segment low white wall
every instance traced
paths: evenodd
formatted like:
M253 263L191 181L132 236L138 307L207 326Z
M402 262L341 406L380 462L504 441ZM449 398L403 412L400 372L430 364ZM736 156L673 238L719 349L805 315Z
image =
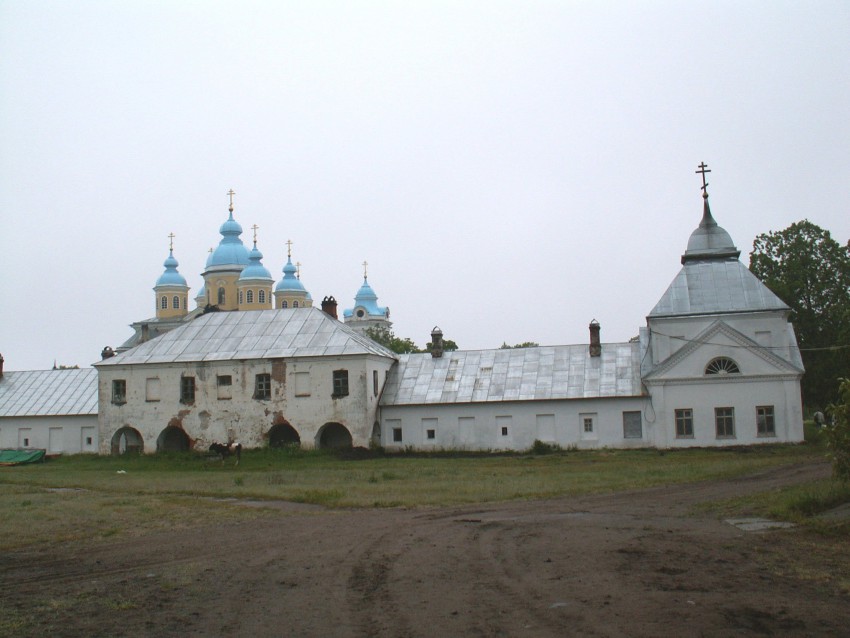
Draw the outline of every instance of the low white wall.
M61 454L94 453L99 449L98 430L98 415L75 415L69 416L8 417L0 419L0 448L9 449L23 448L30 449L46 449L48 454Z

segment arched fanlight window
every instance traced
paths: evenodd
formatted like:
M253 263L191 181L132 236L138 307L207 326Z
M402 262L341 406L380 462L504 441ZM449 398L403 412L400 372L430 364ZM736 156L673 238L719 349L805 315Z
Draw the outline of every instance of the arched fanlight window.
M284 299L281 303L281 308L285 308L284 309L288 308L288 302L285 300Z
M265 303L265 290L259 290L258 293L258 303L263 304Z
M294 301L293 304L293 308L297 308L299 307L299 303L298 301Z
M709 362L705 369L705 374L709 375L718 374L740 374L740 370L737 364L732 359L725 357L717 357Z
M179 296L175 295L172 300L172 308L175 309L179 309L180 305L180 300Z
M253 290L248 290L246 294L246 299L248 304L252 304L254 295L253 294Z
M160 306L163 310L167 309L168 305L167 296L162 295L160 302Z

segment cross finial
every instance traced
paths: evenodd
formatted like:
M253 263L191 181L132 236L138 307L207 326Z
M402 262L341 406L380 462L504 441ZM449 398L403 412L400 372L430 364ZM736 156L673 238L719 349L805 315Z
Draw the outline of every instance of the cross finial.
M253 241L256 248L257 238L257 231L259 227L259 226L255 224L251 227L253 231Z
M296 276L300 281L301 267L301 262L296 262Z
M708 195L707 190L708 183L706 181L706 173L711 172L711 171L703 161L699 166L699 170L695 171L695 173L701 174L703 183L701 189L703 192L703 197L707 199Z
M287 240L286 245L287 243L287 252L288 258L291 258L291 251L292 243L294 243L290 240Z
M235 191L231 188L228 192L229 198L230 199L229 210L232 213L234 209L233 202L233 196L235 195Z
M173 233L169 233L168 238L169 236L169 251L173 253L173 240L175 236L176 235L172 232Z
M364 268L364 281L367 277L367 272L368 262L364 260L364 261L362 264Z

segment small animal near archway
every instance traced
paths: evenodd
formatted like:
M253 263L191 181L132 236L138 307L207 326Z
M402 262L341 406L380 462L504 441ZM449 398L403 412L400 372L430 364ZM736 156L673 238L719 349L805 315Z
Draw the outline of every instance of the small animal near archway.
M184 452L189 450L191 446L190 440L188 436L181 428L174 426L167 426L160 434L157 440L157 452Z
M142 437L139 431L129 426L124 426L115 432L111 440L111 452L113 455L134 454L142 454L144 445Z
M301 441L300 436L296 430L288 422L274 424L268 433L269 447L276 448L291 446L294 447L300 447Z
M332 422L324 425L321 429L317 437L317 443L319 448L330 448L334 449L347 448L351 448L353 444L352 436L346 427L338 423Z

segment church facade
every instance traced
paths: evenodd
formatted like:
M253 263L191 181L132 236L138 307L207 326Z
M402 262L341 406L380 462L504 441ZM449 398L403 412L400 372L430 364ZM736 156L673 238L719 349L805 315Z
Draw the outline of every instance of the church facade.
M283 278L276 286L255 243L251 252L240 241L241 228L233 217L232 202L219 247L210 253L195 310L188 310L188 289L170 249L163 274L154 287L157 317L135 324L134 336L98 365L100 452L206 449L213 442L240 442L245 447L293 444L316 447L380 445L389 449L525 450L538 441L567 448L720 446L803 441L800 383L803 369L787 306L746 269L730 236L714 221L703 184L703 215L682 256L682 269L649 314L636 339L625 343L602 343L600 324L591 321L586 344L515 349L442 352L438 329L432 336L432 353L395 355L362 334L369 327L390 327L388 308L380 306L366 275L351 307L337 320L335 299L326 296L319 311L301 282L289 249Z

